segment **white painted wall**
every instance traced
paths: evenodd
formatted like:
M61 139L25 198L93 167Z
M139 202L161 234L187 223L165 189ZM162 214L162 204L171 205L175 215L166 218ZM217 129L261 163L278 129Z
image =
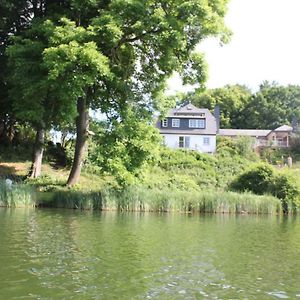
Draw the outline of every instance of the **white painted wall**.
M169 147L174 149L179 148L179 136L189 136L190 138L190 149L195 150L206 153L208 152L213 154L216 150L216 136L208 135L197 135L167 134L162 134L164 138L164 144ZM209 145L205 145L203 141L205 136L206 137L210 139L210 141Z

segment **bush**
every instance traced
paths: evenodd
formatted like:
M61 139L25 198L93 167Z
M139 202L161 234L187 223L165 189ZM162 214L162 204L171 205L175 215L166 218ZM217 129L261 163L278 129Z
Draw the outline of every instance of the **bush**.
M270 185L272 185L275 178L274 169L270 165L264 164L256 165L249 170L240 175L231 183L230 188L237 191L250 191L256 194L260 194L261 195L269 192L270 188Z
M229 156L227 155L234 156L240 156L249 160L256 161L258 160L258 156L255 152L254 149L255 139L251 137L245 136L241 136L236 138L222 137L218 137L217 142L217 153L221 156Z
M288 156L290 155L289 150L285 149L280 149L266 148L262 150L260 154L262 159L272 164L277 165L283 165L286 163L287 159Z
M230 188L235 191L249 191L259 195L266 194L271 194L275 196L281 200L282 207L283 213L291 212L295 212L297 208L300 204L300 191L299 187L292 178L292 177L288 175L281 172L276 171L273 167L267 164L260 164L256 165L249 170L240 175L231 183Z

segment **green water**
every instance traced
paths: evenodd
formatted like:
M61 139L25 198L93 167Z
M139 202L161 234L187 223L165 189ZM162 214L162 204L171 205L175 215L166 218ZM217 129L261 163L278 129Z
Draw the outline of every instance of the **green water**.
M66 210L0 209L0 299L278 299L300 299L300 219L266 216L204 215L126 213L97 213Z

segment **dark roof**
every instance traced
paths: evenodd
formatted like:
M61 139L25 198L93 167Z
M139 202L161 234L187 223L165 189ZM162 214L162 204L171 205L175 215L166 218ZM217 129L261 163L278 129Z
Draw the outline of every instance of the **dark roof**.
M185 117L189 118L193 116L195 117L199 117L207 115L208 113L211 114L208 109L198 108L192 104L190 103L187 104L179 108L175 108L170 110L168 114L168 117L174 117L176 116Z

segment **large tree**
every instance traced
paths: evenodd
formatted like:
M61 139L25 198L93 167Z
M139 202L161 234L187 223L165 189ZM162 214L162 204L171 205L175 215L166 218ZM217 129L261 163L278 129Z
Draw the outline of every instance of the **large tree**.
M164 88L166 79L171 76L174 71L178 71L186 83L200 83L206 78L203 73L204 63L203 55L194 52L195 46L206 37L216 35L224 41L229 37L223 21L228 0L191 0L187 1L179 0L166 0L162 1L146 0L125 1L116 0L108 1L86 0L68 0L56 5L52 17L44 13L43 19L47 19L40 25L50 29L44 35L43 41L47 44L46 48L41 47L41 65L47 69L46 90L50 89L50 99L56 98L72 111L77 110L77 117L76 121L77 133L75 154L72 168L68 181L68 185L74 185L79 179L81 165L89 131L88 126L89 122L88 113L90 108L97 108L107 115L109 120L119 119L122 112L131 109L141 108L145 117L150 117L152 112L158 107L157 102L158 96ZM49 100L48 93L43 99L45 108ZM61 19L62 11L66 17ZM47 4L43 11L47 12Z
M0 1L0 72L0 141L1 145L11 143L14 135L14 127L16 120L8 94L7 73L8 75L7 58L5 52L7 48L11 43L10 36L14 35L18 35L27 27L30 22L30 13L27 1L19 0L6 1Z
M212 35L220 35L224 40L227 33L223 21L226 10L227 1L198 1L194 0L186 1L179 0L161 1L74 1L73 3L77 18L72 22L65 19L56 32L53 46L45 52L51 76L61 82L61 88L65 89L67 82L77 81L74 90L81 92L76 94L78 115L77 122L77 140L73 167L68 182L69 186L75 184L79 177L83 151L87 139L88 125L88 108L94 107L109 115L115 115L127 105L140 106L153 110L156 106L156 97L165 86L165 81L174 71L178 71L188 83L202 82L204 78L202 71L204 63L203 56L194 52L195 46L206 37ZM68 54L75 52L76 47L91 47L99 54L94 66L100 76L88 77L93 67L91 63L77 73L78 60L85 61ZM61 78L69 78L62 82Z
M64 109L59 109L50 93L51 87L47 78L48 71L45 67L42 54L44 50L48 46L51 29L43 24L44 20L51 18L55 20L64 15L67 11L68 6L64 0L28 0L24 1L16 0L11 1L1 1L0 6L1 15L0 28L0 61L1 65L0 74L0 139L12 139L14 126L16 122L29 124L36 129L36 139L33 156L33 161L30 173L30 177L38 177L41 173L41 168L45 130L55 123Z

